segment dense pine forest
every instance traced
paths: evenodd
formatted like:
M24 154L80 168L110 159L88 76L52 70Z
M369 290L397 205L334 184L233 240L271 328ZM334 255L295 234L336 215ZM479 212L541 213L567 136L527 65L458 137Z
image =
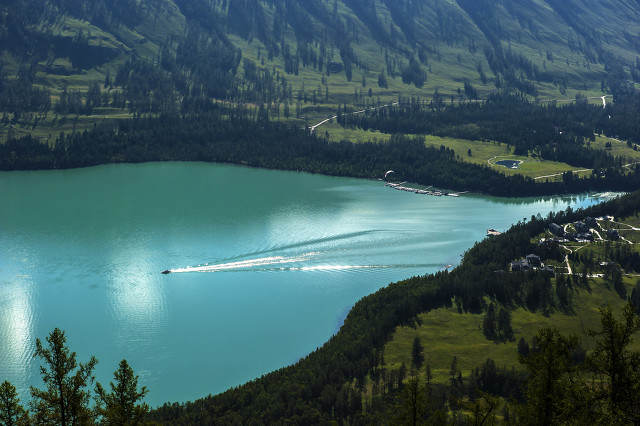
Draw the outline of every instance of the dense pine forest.
M344 126L357 126L395 132L401 129L414 134L463 135L470 139L491 139L514 143L517 151L594 169L590 177L576 180L569 171L560 182L539 182L519 175L507 176L489 168L459 161L460 154L445 147L426 147L420 137L395 136L387 143L332 143L304 129L272 121L266 108L229 107L222 104L212 104L196 113L173 114L103 123L81 133L61 134L49 146L30 136L11 140L0 146L0 170L26 170L83 167L116 162L175 161L199 161L224 162L251 166L366 178L379 178L385 170L394 169L398 179L460 191L473 191L502 196L526 196L610 190L631 191L639 186L640 170L633 160L611 156L604 150L592 149L588 146L595 133L604 131L620 133L632 143L636 134L639 95L633 92L617 94L615 107L606 109L579 103L566 107L540 106L512 96L494 97L482 103L455 105L424 104L418 99L402 101L396 106L374 110L366 115L342 115L339 119Z

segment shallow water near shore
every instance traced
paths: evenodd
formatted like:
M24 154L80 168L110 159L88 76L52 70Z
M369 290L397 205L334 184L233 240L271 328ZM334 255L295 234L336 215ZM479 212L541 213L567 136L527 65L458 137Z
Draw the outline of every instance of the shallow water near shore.
M292 363L322 345L339 327L354 302L393 281L434 272L459 263L461 254L486 235L488 227L503 231L513 223L536 214L591 205L603 199L585 196L538 199L504 199L468 194L458 197L438 197L391 190L380 182L202 163L149 163L136 165L111 165L77 170L0 173L0 381L9 380L18 388L22 402L28 401L28 386L41 384L33 354L36 338L44 339L56 326L66 331L68 344L82 362L95 354L100 361L96 369L97 379L106 385L121 359L126 358L150 391L146 401L153 406L169 401L186 401L216 393Z

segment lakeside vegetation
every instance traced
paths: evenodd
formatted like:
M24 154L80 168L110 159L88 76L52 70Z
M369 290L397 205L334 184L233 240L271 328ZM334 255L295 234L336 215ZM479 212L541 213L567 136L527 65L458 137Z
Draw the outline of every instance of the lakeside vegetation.
M61 134L83 133L103 124L118 126L114 119L198 115L216 105L254 108L270 120L304 128L339 112L349 112L413 98L429 99L438 110L445 104L468 103L453 112L461 115L495 93L510 93L529 99L572 99L581 104L596 101L619 90L620 85L640 80L640 62L635 60L633 37L607 38L584 32L578 21L568 19L564 6L554 3L542 8L537 0L530 4L493 2L442 4L428 0L398 4L388 1L338 0L331 2L244 1L242 6L224 1L140 1L111 0L98 6L88 1L50 3L43 0L21 0L1 14L0 84L2 121L0 141L28 140L28 135L52 147ZM392 134L427 135L427 145L452 149L459 160L483 166L494 146L486 140L511 145L512 154L536 159L517 170L493 167L506 175L520 174L528 178L552 175L549 179L558 183L558 192L571 191L564 180L592 174L561 175L587 167L600 174L611 162L590 148L601 147L600 138L580 149L546 148L544 142L525 147L516 122L502 135L488 135L485 127L474 132L475 118L469 123L432 132L403 125L391 128L376 116L377 126L388 126L373 132L356 130L352 122L320 128L317 136L335 141L388 141ZM598 19L601 14L629 29L637 24L616 10L597 11L593 5L583 11L585 19ZM636 144L631 137L617 132L622 123L617 120L612 129L598 129ZM616 146L608 152L617 160L628 156L629 152ZM472 189L441 179L436 184L462 190ZM592 182L579 184L580 190L597 189L600 185ZM417 119L400 104L405 120ZM448 138L440 144L429 139L435 136ZM607 161L589 166L594 156ZM491 194L506 194L502 189L493 189ZM489 9L494 19L485 19Z
M616 95L615 109L603 109L584 103L561 107L536 105L513 95L496 96L483 103L454 105L424 104L418 99L401 100L398 105L357 115L341 115L338 120L344 127L373 128L388 132L401 130L418 135L412 137L393 135L389 140L362 143L330 142L317 131L310 135L307 130L270 120L268 109L220 104L201 104L188 114L165 114L161 116L103 122L88 131L60 135L46 145L29 135L0 145L0 170L28 170L81 167L114 162L170 161L174 160L225 162L252 166L367 178L380 178L383 171L393 169L396 179L460 191L473 191L502 196L525 196L594 191L630 191L640 186L640 170L633 157L614 156L607 150L588 147L589 140L595 140L596 132L619 133L633 142L640 94L622 87ZM475 164L462 159L473 156L473 150L459 153L444 145L433 147L434 136L423 139L424 134L435 135L454 145L463 146L456 137L464 136L495 148L493 140L522 157L530 156L541 161L523 164L523 169L529 176L556 171L556 177L538 179L514 173L499 173L494 165ZM563 162L587 169L584 177L576 178L570 170L558 173L554 164L550 169L548 161Z
M0 421L2 425L11 426L34 425L87 425L94 424L117 425L130 425L147 424L145 418L149 411L149 406L142 401L149 390L144 386L138 387L138 378L126 360L122 360L114 374L114 382L110 382L108 391L99 383L94 384L95 379L94 370L99 361L94 355L85 363L78 362L76 353L71 351L67 343L64 331L56 328L46 337L45 344L38 338L33 356L40 360L39 372L42 379L43 388L31 386L29 404L26 410L15 388L10 382L4 381L0 386Z

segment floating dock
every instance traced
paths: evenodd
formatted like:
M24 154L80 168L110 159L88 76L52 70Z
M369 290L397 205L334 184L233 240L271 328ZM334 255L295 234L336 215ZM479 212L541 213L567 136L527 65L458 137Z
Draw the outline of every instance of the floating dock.
M445 196L458 197L463 193L450 193L442 191L436 190L431 190L430 187L423 189L414 188L403 186L406 182L396 184L394 183L387 183L383 186L389 187L393 189L399 190L407 192L412 192L418 194L424 195L441 196Z

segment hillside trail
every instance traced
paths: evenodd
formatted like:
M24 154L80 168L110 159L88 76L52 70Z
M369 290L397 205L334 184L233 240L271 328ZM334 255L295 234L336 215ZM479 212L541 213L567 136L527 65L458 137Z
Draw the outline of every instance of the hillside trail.
M360 114L377 109L385 108L398 105L399 102L393 102L388 104L382 105L375 107L359 110L354 112L342 113L338 115L334 115L323 120L314 125L309 127L310 133L313 133L318 127L323 125L332 120L336 119L340 116L352 115L356 115ZM544 103L559 102L572 102L576 99L554 99L552 100L542 100L538 102ZM603 104L603 108L606 107L606 97L610 97L613 95L606 95L599 97L591 97L585 98L589 100L598 99L602 99ZM477 100L471 100L471 102L482 102L482 98ZM555 174L550 176L544 176L538 178L557 176Z
M366 112L389 107L392 106L398 105L398 102L394 102L392 103L378 106L353 112L347 112L339 114L340 117L348 115L355 115L362 114ZM338 118L338 114L328 118L310 127L309 128L310 134L314 132L316 128L330 121Z

